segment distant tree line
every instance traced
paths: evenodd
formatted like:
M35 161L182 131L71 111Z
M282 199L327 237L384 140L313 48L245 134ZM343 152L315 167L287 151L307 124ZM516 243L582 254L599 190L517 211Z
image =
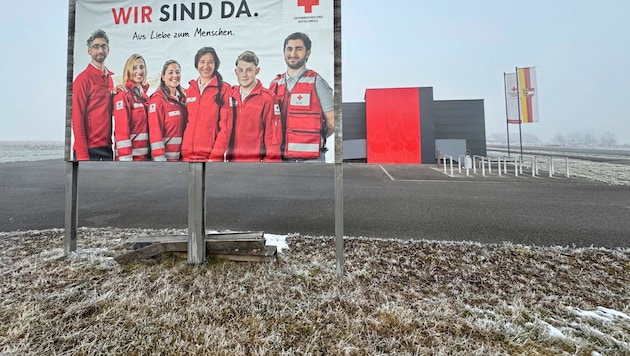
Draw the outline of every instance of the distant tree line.
M599 135L588 131L574 131L566 134L562 133L556 133L552 139L552 143L561 146L594 146L610 148L618 147L618 143L615 134L611 132L605 132Z

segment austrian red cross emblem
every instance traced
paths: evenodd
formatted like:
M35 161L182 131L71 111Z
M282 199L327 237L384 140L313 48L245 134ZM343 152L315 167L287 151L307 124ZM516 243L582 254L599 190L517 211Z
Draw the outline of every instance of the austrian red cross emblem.
M318 6L319 4L319 0L298 0L297 2L298 6L300 6L304 7L305 13L312 13L312 10L313 6Z

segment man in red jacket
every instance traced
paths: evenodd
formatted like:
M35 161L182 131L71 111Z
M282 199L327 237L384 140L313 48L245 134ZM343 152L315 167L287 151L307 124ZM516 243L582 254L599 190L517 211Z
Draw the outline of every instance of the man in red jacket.
M237 58L235 71L239 84L233 87L232 97L236 100L236 106L232 140L228 157L231 162L282 162L280 148L282 141L282 131L280 109L274 94L262 86L261 82L256 77L260 70L258 66L259 60L255 53L246 50Z
M282 116L283 135L282 154L284 161L325 161L325 140L334 133L334 104L332 87L316 72L307 68L306 64L311 53L311 39L304 33L297 32L288 36L284 42L284 56L287 67L287 72L277 75L268 88L275 93L280 103L280 108Z
M112 77L113 73L106 68L104 63L109 51L109 39L106 33L99 29L92 34L87 41L87 50L92 59L85 70L79 74L73 82L72 123L74 138L74 143L73 147L75 160L113 160L112 141L112 112L111 97L114 86Z

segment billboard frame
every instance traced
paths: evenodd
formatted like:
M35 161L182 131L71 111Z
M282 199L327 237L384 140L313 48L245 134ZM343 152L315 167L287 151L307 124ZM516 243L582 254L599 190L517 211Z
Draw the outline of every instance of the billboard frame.
M78 201L79 161L73 160L72 153L72 95L74 64L75 30L76 18L76 0L69 0L68 13L68 34L66 100L65 145L64 158L66 162L66 169L64 231L64 254L67 256L77 249ZM335 117L334 134L335 140L334 144L335 150L334 154L335 240L336 272L338 276L343 276L344 272L343 197L343 158L341 60L341 0L333 0L334 34L334 113ZM206 184L206 162L190 162L189 166L188 209L188 234L189 238L188 251L188 262L195 264L203 263L206 259L205 252Z

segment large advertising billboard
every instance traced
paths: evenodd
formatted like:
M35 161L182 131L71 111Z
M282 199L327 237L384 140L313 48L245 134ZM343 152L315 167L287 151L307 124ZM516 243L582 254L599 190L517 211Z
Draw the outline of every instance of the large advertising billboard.
M68 117L70 129L67 138L71 161L96 160L217 162L269 162L334 161L334 17L333 0L250 0L175 2L149 0L139 3L135 1L73 0L74 16L70 16L70 29L74 28L74 45L72 49L72 114Z

